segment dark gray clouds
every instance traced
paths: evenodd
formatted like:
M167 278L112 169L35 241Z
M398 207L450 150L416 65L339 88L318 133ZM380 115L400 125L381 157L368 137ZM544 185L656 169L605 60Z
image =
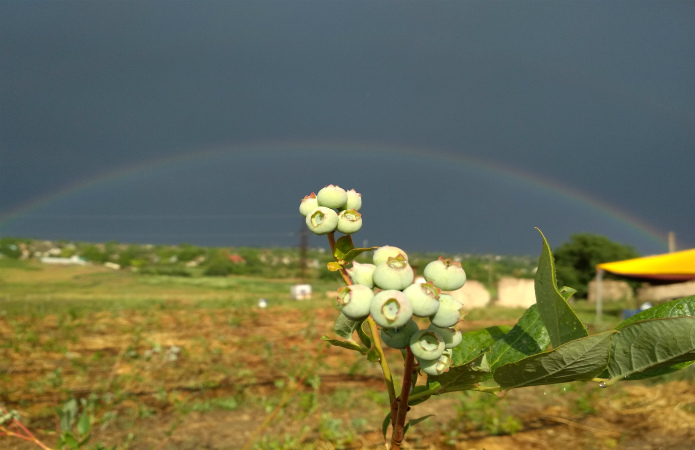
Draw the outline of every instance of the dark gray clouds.
M299 221L291 218L300 197L333 181L363 191L395 212L416 208L406 230L386 236L380 225L387 216L374 203L364 212L374 223L363 235L375 246L385 242L441 251L453 240L457 250L536 253L538 243L531 227L539 226L558 244L572 232L595 231L650 253L664 250L643 234L570 199L462 164L357 150L361 148L413 148L482 159L581 192L660 231L675 230L683 246L695 246L695 202L690 181L695 163L695 6L690 2L138 2L2 2L0 17L1 97L0 146L0 214L7 214L68 186L151 161L215 148L227 152L102 183L47 204L1 226L0 234L72 239L192 242L223 245L294 245ZM293 144L304 142L325 143L323 155ZM449 221L463 231L449 234L440 223ZM249 155L240 150L250 146L267 151ZM420 236L433 227L435 231L425 244ZM424 213L418 209L437 204L440 210ZM258 222L269 208L274 217Z

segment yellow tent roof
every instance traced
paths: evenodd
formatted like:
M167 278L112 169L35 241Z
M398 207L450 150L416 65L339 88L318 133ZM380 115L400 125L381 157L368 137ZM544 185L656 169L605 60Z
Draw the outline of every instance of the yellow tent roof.
M695 249L676 252L614 262L603 263L596 265L597 270L601 269L614 274L631 277L660 279L671 280L680 280L695 279Z

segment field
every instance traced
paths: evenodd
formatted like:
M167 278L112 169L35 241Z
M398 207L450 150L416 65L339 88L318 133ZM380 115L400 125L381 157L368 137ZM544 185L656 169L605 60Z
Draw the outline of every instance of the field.
M354 353L326 345L319 337L331 333L337 311L329 294L339 286L327 281L313 283L315 294L312 300L296 302L289 298L289 287L297 281L236 277L214 278L180 278L137 274L94 266L64 267L0 259L0 405L20 413L22 422L50 447L56 447L62 429L56 410L68 411L72 398L91 424L90 444L121 448L245 448L384 448L380 427L387 408L387 396L378 366L364 361ZM408 448L505 449L691 448L695 433L695 375L692 368L664 379L622 383L603 390L594 383L557 385L509 391L503 398L478 393L450 394L413 407L410 418L436 414L408 431ZM498 324L513 324L523 311L493 309L471 311L461 326L462 332ZM0 435L0 448L36 448L34 444ZM608 309L605 327L616 321L618 310ZM269 299L267 310L255 307L259 298ZM401 354L391 351L392 367L397 367ZM591 322L591 311L585 308L582 319ZM63 412L63 426L75 426Z

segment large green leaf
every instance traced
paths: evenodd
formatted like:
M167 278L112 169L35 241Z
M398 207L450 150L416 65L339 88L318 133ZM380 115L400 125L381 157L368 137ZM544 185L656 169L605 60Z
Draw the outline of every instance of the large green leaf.
M695 317L672 317L670 318L654 319L632 323L624 327L614 339L611 351L611 358L608 368L608 372L612 382L621 379L636 379L631 377L638 373L670 367L677 364L695 360Z
M557 287L554 262L551 250L542 232L538 230L543 240L543 247L535 279L535 293L540 315L548 331L553 347L557 347L570 341L588 336L586 328ZM569 299L570 292L566 291Z
M630 375L622 380L631 381L638 380L660 376L665 375L679 371L684 369L695 363L695 361L688 361L679 363L666 366L658 367L641 372ZM607 370L605 373L605 377L609 376Z
M435 381L439 383L441 387L438 393L457 391L469 390L477 386L490 371L490 367L486 358L487 354L483 354L465 364L454 367L450 367L448 371L441 375L437 376L428 376L428 381Z
M495 381L504 389L510 389L528 386L554 384L578 380L587 380L593 378L604 370L608 363L611 340L618 331L613 330L585 338L574 340L558 347L551 351L542 353L499 367L493 374Z
M616 329L620 330L633 323L639 321L660 318L687 316L695 316L695 296L692 296L670 301L643 311L629 318L617 326ZM658 367L630 375L626 380L636 380L660 376L675 372L683 369L693 364L693 360L664 367ZM610 376L607 370L599 376L606 379Z
M538 310L537 305L531 305L513 328L501 339L495 341L491 348L491 354L488 358L489 364L493 370L502 365L520 360L524 358L541 352L547 348L550 342L550 338L543 322L540 317Z
M672 317L689 316L695 316L695 296L690 296L684 298L673 300L645 310L627 319L615 328L619 330L634 322L651 319Z
M457 366L465 363L476 357L484 351L490 348L495 341L502 339L511 328L508 326L495 326L469 332L462 335L462 342L452 350L452 366Z

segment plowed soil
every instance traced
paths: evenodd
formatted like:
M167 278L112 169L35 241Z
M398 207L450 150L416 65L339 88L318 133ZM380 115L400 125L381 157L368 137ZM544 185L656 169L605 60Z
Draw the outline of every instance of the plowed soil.
M174 289L169 300L138 309L46 314L28 309L25 315L0 315L0 405L19 412L25 425L49 446L56 447L60 433L55 409L71 398L84 401L92 423L91 444L139 449L258 448L385 448L380 426L388 409L384 383L379 366L346 349L332 347L319 339L325 334L333 337L332 328L337 312L324 298L266 308L203 308ZM602 390L596 383L579 383L513 390L501 399L487 394L449 394L412 407L409 418L434 415L408 431L406 448L431 449L689 449L695 447L695 384L692 369L677 377L648 382L624 382ZM34 444L0 434L0 448L36 448ZM464 331L502 324L489 321L464 321L459 326ZM396 377L400 378L401 353L390 350L388 357Z

